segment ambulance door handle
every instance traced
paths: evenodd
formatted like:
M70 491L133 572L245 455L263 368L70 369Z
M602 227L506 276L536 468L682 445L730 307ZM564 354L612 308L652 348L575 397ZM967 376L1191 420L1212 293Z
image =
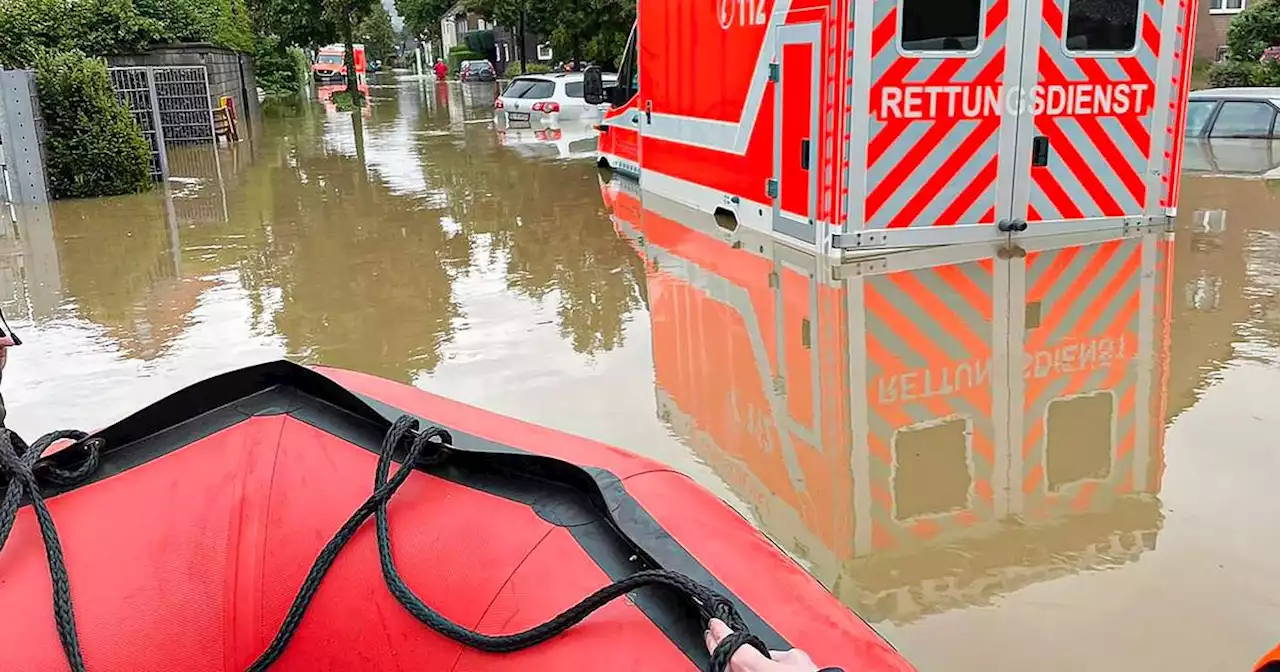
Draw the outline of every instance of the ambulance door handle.
M653 105L652 100L648 100L645 104L645 116L647 125L652 123L652 111Z
M801 140L801 159L800 164L802 169L809 170L810 166L810 155L811 143L809 138L805 138Z
M1035 136L1033 140L1033 148L1032 167L1044 167L1048 165L1050 153L1050 144L1047 136Z

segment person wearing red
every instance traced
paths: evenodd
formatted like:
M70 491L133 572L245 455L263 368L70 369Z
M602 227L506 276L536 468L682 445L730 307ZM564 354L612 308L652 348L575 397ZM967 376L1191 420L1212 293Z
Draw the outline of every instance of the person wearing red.
M434 72L437 80L442 81L446 79L448 72L448 67L442 59L438 59L434 67Z

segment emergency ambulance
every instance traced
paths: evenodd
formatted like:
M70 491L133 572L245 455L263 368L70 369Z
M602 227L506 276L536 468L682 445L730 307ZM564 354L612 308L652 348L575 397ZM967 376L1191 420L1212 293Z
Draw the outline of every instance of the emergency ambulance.
M1127 234L1081 233L1025 239L1019 247L998 243L943 246L841 263L779 243L766 233L729 240L709 215L639 191L617 178L603 188L616 226L646 259L658 415L746 501L757 524L865 619L903 621L961 606L988 603L993 597L1064 574L1123 565L1154 548L1162 520L1159 499L1163 466L1173 246L1170 235L1149 226Z
M618 81L607 88L594 69L587 76L588 97L613 104L601 126L600 165L638 179L643 192L667 198L806 250L831 255L1094 230L1116 230L1170 217L1177 210L1179 169L1197 0L638 0L638 18L620 64Z

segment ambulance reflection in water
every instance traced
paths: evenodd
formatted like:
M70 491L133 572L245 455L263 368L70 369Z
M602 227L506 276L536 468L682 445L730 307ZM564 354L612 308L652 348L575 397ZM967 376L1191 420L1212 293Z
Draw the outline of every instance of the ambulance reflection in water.
M1036 239L1034 247L962 246L907 252L843 266L781 246L741 228L732 233L709 217L645 194L643 210L629 182L602 185L617 228L646 256L658 414L749 503L760 526L868 621L909 621L929 613L987 603L994 597L1060 575L1121 565L1154 548L1162 520L1159 503L1167 348L1171 234L1148 230L1117 239L1086 237Z

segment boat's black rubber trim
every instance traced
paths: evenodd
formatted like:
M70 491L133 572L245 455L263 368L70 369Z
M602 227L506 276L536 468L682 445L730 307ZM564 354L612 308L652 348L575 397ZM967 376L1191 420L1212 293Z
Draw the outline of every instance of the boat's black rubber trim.
M604 469L584 467L499 444L419 416L423 422L442 427L452 433L454 453L449 460L426 470L437 477L530 506L544 520L567 528L584 551L613 581L645 569L665 569L683 573L731 600L752 632L777 651L791 648L787 641L704 567L633 498L616 475ZM257 416L286 415L376 453L391 421L408 413L374 399L353 393L320 373L284 360L229 372L181 390L90 436L104 438L100 467L91 478L75 486L47 486L42 493L48 498L117 475ZM670 591L643 590L633 594L633 603L701 670L709 661L698 613ZM65 468L72 466L77 458L73 449L43 458ZM174 424L173 418L189 418Z
M733 603L749 628L773 650L787 650L793 647L780 634L712 574L654 519L629 493L620 479L610 471L594 467L581 467L553 459L549 460L590 475L592 481L583 492L597 493L601 501L597 505L607 511L612 525L572 525L569 531L593 560L615 581L642 569L667 569L685 574L728 598ZM666 613L680 605L679 598L666 592L645 591L632 596L635 602L667 636L687 653L691 647L705 656L705 644L696 614L691 613L692 625L663 623L653 617L655 613ZM506 454L531 456L540 461L549 459L463 432L419 416L422 421L440 426L451 432L456 447L479 454ZM407 412L370 397L358 395L385 418L394 419ZM635 549L634 557L618 555L615 539L620 536ZM487 489L478 482L457 482L506 497L503 492ZM534 507L543 518L556 523L545 513L550 506ZM575 516L583 515L579 504L574 504ZM557 475L550 480L564 482L564 475ZM555 506L568 505L558 501ZM694 661L705 668L704 662Z

